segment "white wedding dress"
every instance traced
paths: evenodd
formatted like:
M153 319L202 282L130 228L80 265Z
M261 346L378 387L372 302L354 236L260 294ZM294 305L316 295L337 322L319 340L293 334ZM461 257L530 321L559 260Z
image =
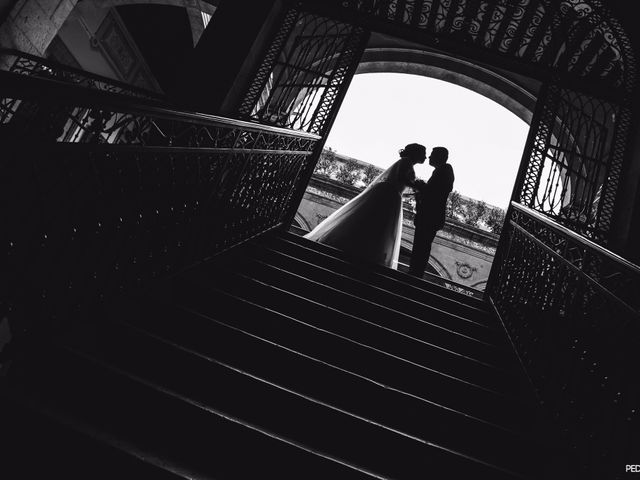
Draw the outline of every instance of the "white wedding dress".
M361 259L397 269L401 241L403 217L402 210L402 194L406 187L416 179L411 161L406 158L401 158L375 179L364 191L334 212L307 234L305 238L335 247Z

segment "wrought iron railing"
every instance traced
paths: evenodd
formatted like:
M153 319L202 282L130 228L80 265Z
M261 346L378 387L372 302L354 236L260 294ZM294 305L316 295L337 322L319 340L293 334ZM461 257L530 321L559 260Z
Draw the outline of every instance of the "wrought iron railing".
M86 88L153 100L165 100L164 95L82 70L61 64L57 62L13 49L0 48L0 59L2 64L8 66L7 70L13 73L22 75L53 79L78 85Z
M625 464L631 464L638 447L640 424L640 385L634 373L640 363L640 268L532 210L514 202L510 219L505 228L500 261L496 263L497 273L489 287L490 298L503 321L544 408L561 428L567 441L575 451L580 463L574 467L584 470L584 478L623 478Z
M7 266L0 271L3 308L0 317L9 316L12 332L44 331L93 310L96 305L115 294L144 286L151 279L174 273L256 235L282 225L295 205L291 202L306 175L318 136L207 115L180 112L129 98L52 81L0 72L1 95L0 120L3 154L0 161L2 204L2 238L7 254Z
M558 72L614 88L622 86L630 90L635 74L635 62L630 42L619 22L611 16L601 0L519 0L515 1L493 0L332 0L344 9L358 14L358 22L366 21L367 17L379 23L391 24L401 29L411 29L414 38L430 37L432 43L458 49L464 43L468 50L485 57L495 55L514 65L527 65Z

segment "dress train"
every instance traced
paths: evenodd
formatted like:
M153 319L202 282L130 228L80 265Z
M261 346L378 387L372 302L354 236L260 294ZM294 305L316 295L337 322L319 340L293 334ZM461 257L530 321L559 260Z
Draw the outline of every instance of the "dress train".
M406 159L400 159L374 180L364 191L334 212L305 236L305 238L335 247L348 253L357 258L397 269L401 241L403 217L402 212L402 193L406 187L415 177L411 163Z

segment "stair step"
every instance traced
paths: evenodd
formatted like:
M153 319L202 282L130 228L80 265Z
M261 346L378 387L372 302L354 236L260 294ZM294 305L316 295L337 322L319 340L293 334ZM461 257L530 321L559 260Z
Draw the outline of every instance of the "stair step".
M170 471L168 465L139 453L135 454L130 450L123 450L122 445L112 446L88 432L80 431L79 425L69 426L62 418L55 419L36 408L29 408L29 399L18 397L17 392L12 392L11 397L8 393L0 402L0 423L2 427L0 438L0 450L2 454L2 470L4 478L15 480L30 480L42 478L62 478L70 480L112 480L116 478L122 478L125 471L128 478L135 478L159 480L177 480L191 478L183 472Z
M52 471L64 477L119 478L123 475L163 480L225 478L377 478L381 479L444 478L539 478L541 448L535 444L533 407L524 401L522 375L502 327L484 302L386 268L353 261L339 251L292 235L268 234L175 277L139 298L126 301L104 321L88 323L13 366L8 380L10 396L0 397L14 402L16 417L6 423L17 440L7 452L16 452L15 467L34 451L51 460ZM24 478L43 477L30 465ZM107 462L109 465L93 476L90 469ZM68 452L79 452L83 458L75 462ZM30 451L29 436L39 436ZM22 417L27 428L18 433ZM45 453L47 442L56 445Z
M417 478L427 472L434 474L448 473L456 477L474 474L490 475L494 478L514 478L509 474L480 461L356 415L290 389L284 388L243 371L231 368L170 342L165 342L125 326L115 325L99 336L101 360L129 373L205 406L286 438L329 457L347 459L364 470L386 478ZM109 347L117 342L117 348Z
M360 342L403 357L426 366L431 365L444 372L500 391L508 384L511 373L503 366L505 354L489 345L474 341L472 337L459 336L447 329L435 327L416 318L399 313L377 304L352 298L338 290L328 293L322 290L322 285L308 283L298 278L283 279L269 270L264 279L252 269L241 277L252 284L252 292L249 296L253 301L268 305L275 310L295 316L292 307L303 303L305 321ZM291 307L283 309L279 303L288 303ZM313 294L304 294L305 289L314 290ZM259 292L271 299L263 300ZM299 302L304 295L306 302ZM239 290L234 290L236 295L240 294Z
M172 464L183 465L191 472L191 478L350 478L384 478L358 468L349 462L325 456L293 441L212 408L86 355L62 348L56 348L46 352L46 362L40 362L20 388L24 395L36 403L46 402L47 408L60 416L67 417L117 442L123 441ZM138 358L144 358L144 351L138 351ZM178 371L183 377L188 372ZM113 348L118 348L119 340Z
M245 268L260 263L267 264L283 272L290 273L289 277L302 277L336 290L384 306L397 312L416 317L451 330L473 337L488 343L497 344L502 342L504 336L498 331L470 317L464 317L439 308L417 302L397 294L366 283L351 277L297 258L259 246L251 248L246 248L241 251L243 257L237 261L241 265L247 262ZM249 259L253 259L253 263L247 263ZM281 274L278 279L285 280ZM296 278L294 284L298 283Z
M330 246L307 240L300 236L288 232L262 236L260 242L273 248L292 253L302 259L310 260L315 263L346 271L352 275L374 284L388 287L408 298L413 298L422 302L443 308L463 316L480 314L476 319L484 319L491 325L495 324L494 319L490 316L488 306L484 301L398 271L378 265L359 262L351 258L343 252Z
M228 367L238 370L348 412L439 445L508 469L514 469L530 463L530 449L526 440L514 432L422 399L292 350L215 319L183 309L152 303L145 305L139 314L127 315L127 322L167 342L175 342L182 347Z
M506 351L494 345L418 318L413 317L321 284L288 273L263 264L252 264L248 271L238 274L235 270L247 270L246 267L238 266L232 270L217 268L214 272L205 271L193 272L191 278L203 285L214 287L250 301L264 305L281 313L295 317L349 338L383 348L388 344L390 351L405 347L419 356L428 353L423 349L437 350L453 360L450 364L454 369L458 359L471 361L470 373L476 366L491 375L495 372L501 376L508 376L508 370L504 365L512 365Z
M327 330L329 318L324 318L321 327L311 324L308 312L298 318L283 313L220 289L185 283L181 288L181 296L185 305L191 309L224 321L229 324L276 343L345 369L426 399L472 415L476 414L489 421L503 425L513 425L512 407L516 402L508 396L484 387L467 382L366 344ZM243 294L259 288L248 279L243 279L236 285L238 293ZM339 318L335 323L337 329L348 323ZM231 287L235 279L228 277L224 287Z

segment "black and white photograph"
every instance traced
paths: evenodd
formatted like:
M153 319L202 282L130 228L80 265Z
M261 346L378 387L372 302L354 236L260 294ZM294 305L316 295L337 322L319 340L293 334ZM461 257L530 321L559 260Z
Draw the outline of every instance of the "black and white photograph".
M4 480L290 480L640 480L640 4L635 0L0 0L0 477Z

